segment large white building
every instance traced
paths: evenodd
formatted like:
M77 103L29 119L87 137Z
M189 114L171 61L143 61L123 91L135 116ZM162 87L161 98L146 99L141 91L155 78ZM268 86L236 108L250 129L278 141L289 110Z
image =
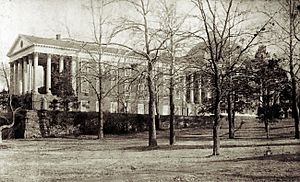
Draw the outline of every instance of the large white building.
M32 103L32 109L50 109L50 106L54 99L59 100L54 87L58 83L55 75L62 73L66 73L70 79L65 81L69 83L74 91L74 96L78 98L77 104L73 103L72 110L87 111L98 111L98 105L95 92L92 88L93 83L98 85L87 77L81 75L85 73L91 73L97 65L84 67L89 63L99 61L99 54L101 54L101 62L103 66L103 71L109 71L111 76L103 79L103 87L107 94L104 100L103 106L105 111L112 112L125 112L143 114L148 113L148 104L146 80L140 76L140 79L128 79L139 74L135 70L142 70L146 64L145 60L129 51L110 47L100 47L99 45L85 42L68 39L62 39L59 34L54 38L47 38L25 35L19 35L12 46L7 55L10 59L10 89L14 95L30 95ZM201 94L206 89L201 89L202 82L201 76L181 64L188 64L180 60L175 66L181 67L176 78L177 81L175 95L176 114L181 115L196 115L203 102L210 94ZM159 98L158 96L160 114L167 115L169 111L168 100L168 69L169 65L168 61L161 58L156 65L156 72L161 72L157 79ZM120 83L117 80L125 78L132 81ZM138 69L130 69L134 67Z

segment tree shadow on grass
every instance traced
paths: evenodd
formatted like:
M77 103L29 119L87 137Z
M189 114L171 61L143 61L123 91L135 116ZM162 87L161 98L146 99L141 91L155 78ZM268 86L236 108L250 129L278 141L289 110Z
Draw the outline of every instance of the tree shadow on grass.
M283 129L290 128L294 128L294 126L292 125L288 125L290 126L278 126L280 127L277 126L271 127L270 130Z
M180 141L212 141L213 137L212 139L212 136L200 135L194 135L190 134L192 135L182 135L175 137Z
M236 162L249 161L254 160L252 161L259 160L273 160L281 162L300 162L300 153L290 154L291 153L288 153L284 154L279 154L269 155L257 156L241 158L225 160L218 160L213 162Z
M161 151L168 150L175 150L194 149L212 149L212 145L172 145L161 145L153 147L145 146L133 146L122 148L122 150L129 150L141 152L145 151L158 150L163 150ZM258 147L262 147L281 146L286 146L299 145L300 147L300 143L276 143L272 144L237 144L221 145L221 148L231 148L244 147L249 148Z
M300 178L300 176L280 176L280 177L272 175L264 175L258 176L252 175L236 174L228 174L228 175L241 178L248 178L252 180L250 181L288 181L290 182L295 181L295 182L299 180Z
M210 145L172 145L174 146L166 145L160 145L158 146L153 147L145 146L136 146L126 147L122 149L125 150L129 150L142 152L143 151L161 150L174 150L191 149L208 149L213 147Z

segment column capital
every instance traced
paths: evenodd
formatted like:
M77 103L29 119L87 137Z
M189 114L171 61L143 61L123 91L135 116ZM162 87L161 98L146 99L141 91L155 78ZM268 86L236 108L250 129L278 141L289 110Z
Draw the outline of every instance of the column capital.
M27 56L28 60L31 59L35 58L34 57L34 54L30 54L28 55Z
M26 56L22 58L23 63L24 62L28 62L28 58L29 60L28 56Z
M15 60L11 60L13 61L9 61L10 66L11 65L14 65L15 64Z
M21 59L17 59L13 62L16 64L19 64L20 60Z
M47 58L52 58L53 56L53 54L46 54L47 56Z

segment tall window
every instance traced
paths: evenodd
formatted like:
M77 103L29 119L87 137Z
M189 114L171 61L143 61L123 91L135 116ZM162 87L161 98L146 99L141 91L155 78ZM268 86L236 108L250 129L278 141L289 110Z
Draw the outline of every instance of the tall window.
M83 112L87 112L89 108L89 102L86 100L82 100L80 103L80 111Z
M162 110L162 115L169 115L169 105L163 105Z
M111 106L110 111L112 113L117 113L118 109L118 105L117 102L111 102Z
M144 104L138 104L138 109L137 113L140 114L145 114L144 111Z
M113 69L110 71L110 76L111 86L113 86L117 84L117 77L118 75L117 70Z
M81 81L80 85L81 89L81 92L84 93L89 93L89 86L88 79L89 79L88 72L89 74L88 69L88 65L86 63L88 62L84 61L81 61L80 64Z
M126 103L125 101L124 106L123 112L127 113L131 111L130 110L131 104L127 102Z
M146 92L145 88L146 90L146 88L144 83L139 83L138 85L138 89L137 93L139 96L140 97L144 97Z
M131 69L127 68L124 68L124 75L126 76L130 76L131 74Z
M99 112L99 103L100 102L96 101L95 110L97 112Z
M126 82L125 81L124 88L124 94L125 96L129 96L131 91L130 83Z
M175 106L175 114L178 115L182 115L182 110L181 106Z

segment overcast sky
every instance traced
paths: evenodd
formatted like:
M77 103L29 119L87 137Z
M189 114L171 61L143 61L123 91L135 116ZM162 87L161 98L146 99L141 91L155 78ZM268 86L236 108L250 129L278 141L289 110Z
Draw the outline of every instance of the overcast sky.
M1 59L8 59L4 57L13 43L13 41L17 38L18 34L24 34L40 36L45 37L55 37L55 34L61 34L66 37L66 27L67 25L73 34L79 37L85 34L85 30L80 27L87 23L84 21L87 14L86 10L85 5L88 5L88 1L82 0L0 0L1 3L0 8L0 36L1 43L0 52Z
M5 56L19 34L24 34L45 37L51 37L55 38L55 34L60 34L64 37L68 37L66 26L70 31L71 37L77 39L85 40L91 38L91 25L90 27L91 19L90 10L88 9L91 0L0 0L0 61L6 61L9 59ZM121 7L110 7L107 12L113 15L128 13L128 9ZM265 0L245 0L245 7L254 6L252 7L262 6L259 4L267 2ZM189 10L192 8L191 4L178 3L179 7L182 11ZM184 0L168 0L171 1L175 1L180 2Z

